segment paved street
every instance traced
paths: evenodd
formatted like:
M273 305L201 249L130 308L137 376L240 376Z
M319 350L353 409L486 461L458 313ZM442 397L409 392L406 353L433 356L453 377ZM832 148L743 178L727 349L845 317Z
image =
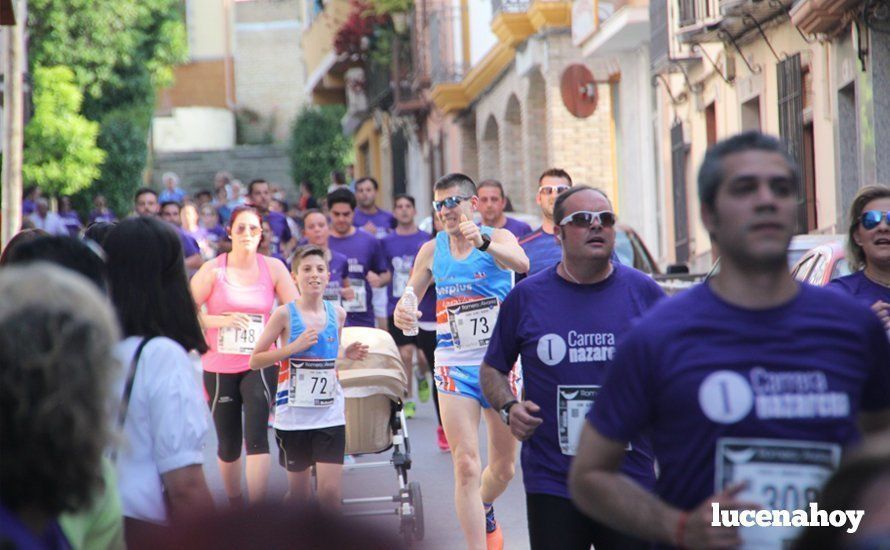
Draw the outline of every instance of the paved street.
M434 549L459 548L463 545L462 533L453 509L453 478L450 454L440 453L435 441L435 412L431 402L418 405L416 417L410 420L408 428L412 447L413 466L409 474L409 481L420 480L423 498L426 537L416 548ZM505 548L512 550L528 549L524 494L522 489L521 476L517 461L517 475L505 494L498 500L495 509L505 531ZM396 491L397 485L394 468L390 467L349 472L344 475L344 497L383 496ZM219 505L224 505L225 495L215 457L216 439L212 429L206 446L205 470L211 489ZM270 477L270 499L281 499L286 491L286 473L277 463L277 448L270 428L270 447L273 453L273 465ZM391 525L393 534L398 532L398 522L395 515L376 519L382 524ZM359 462L383 460L389 453L358 458ZM484 450L484 439L481 443Z

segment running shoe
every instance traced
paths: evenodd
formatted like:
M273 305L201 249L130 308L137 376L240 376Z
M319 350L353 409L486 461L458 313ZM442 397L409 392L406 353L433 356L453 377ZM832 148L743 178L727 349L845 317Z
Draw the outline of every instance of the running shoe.
M356 463L354 456L350 455L344 455L344 465L352 465Z
M406 418L414 418L416 411L416 407L414 401L409 401L404 404L404 413Z
M418 379L418 397L421 403L425 403L429 401L431 393L430 388L429 382L425 376Z
M437 426L437 441L440 451L445 452L450 452L450 446L446 437L444 430L442 426Z
M494 515L493 506L486 513L486 542L487 550L503 550L504 546L504 541L503 532L499 525L495 519Z

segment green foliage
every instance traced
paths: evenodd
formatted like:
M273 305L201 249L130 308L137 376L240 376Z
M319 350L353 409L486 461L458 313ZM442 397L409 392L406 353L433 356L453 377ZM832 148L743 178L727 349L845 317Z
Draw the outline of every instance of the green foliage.
M33 75L34 84L33 99L35 112L25 130L25 141L23 175L26 183L39 185L47 194L58 195L71 194L87 187L100 175L99 167L105 159L105 152L96 145L100 124L88 120L79 114L83 96L74 82L74 72L67 67L58 66L49 68L37 67Z
M93 190L85 190L75 200L75 205L88 210L91 195L102 192L119 216L130 210L133 189L140 184L147 157L146 144L157 90L173 83L173 66L187 60L187 40L181 0L29 0L29 57L32 73L37 66L66 65L74 71L75 81L84 94L82 112L88 118L101 124L98 144L109 154Z
M395 13L402 13L410 11L414 4L413 0L372 0L373 7L376 13L380 15Z
M310 106L304 107L295 120L292 127L289 151L292 175L295 182L309 181L316 196L323 196L326 192L330 172L334 170L343 170L351 154L352 142L343 133L340 121L345 114L345 108L341 105L329 105L320 107Z

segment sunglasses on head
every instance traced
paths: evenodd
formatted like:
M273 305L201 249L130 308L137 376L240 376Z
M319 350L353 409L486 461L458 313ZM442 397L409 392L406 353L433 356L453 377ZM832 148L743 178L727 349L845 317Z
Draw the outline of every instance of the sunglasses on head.
M558 195L565 191L569 189L569 186L559 185L554 186L543 186L539 188L538 193L546 195Z
M884 218L889 226L890 224L890 211L884 212L877 210L871 210L862 213L860 220L861 225L867 230L873 229L879 225Z
M434 211L439 212L444 207L451 209L457 206L462 202L471 198L472 197L466 196L452 196L454 197L449 197L440 201L433 201L433 207Z
M616 220L615 214L610 211L601 211L597 212L585 211L579 211L568 215L560 221L559 225L562 226L570 225L581 228L588 228L597 223L604 227L614 227Z

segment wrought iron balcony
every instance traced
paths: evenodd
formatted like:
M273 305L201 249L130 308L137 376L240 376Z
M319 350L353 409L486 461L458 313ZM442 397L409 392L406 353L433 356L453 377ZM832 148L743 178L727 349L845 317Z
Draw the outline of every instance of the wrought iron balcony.
M525 13L530 6L531 2L530 0L492 0L492 11L493 15L503 12L506 13Z
M464 61L464 48L462 19L463 11L459 6L441 6L430 11L427 18L428 24L428 52L430 63L430 78L433 86L440 84L460 82L468 69Z

